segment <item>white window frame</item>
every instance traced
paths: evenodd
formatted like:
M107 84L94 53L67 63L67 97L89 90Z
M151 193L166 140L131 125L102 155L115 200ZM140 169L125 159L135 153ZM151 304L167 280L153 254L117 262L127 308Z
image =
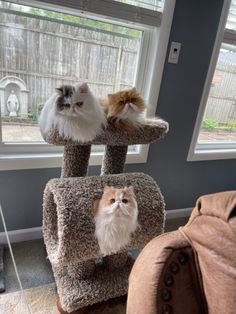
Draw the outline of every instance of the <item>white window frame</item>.
M220 50L222 43L229 43L234 41L234 45L236 45L236 31L225 29L226 24L230 6L232 0L225 0L223 6L218 28L215 42L210 63L205 83L201 100L197 117L193 133L189 151L187 158L187 161L219 160L220 159L232 159L236 158L236 142L229 143L215 142L197 143L198 138L207 102L218 58Z
M144 31L144 35L142 40L139 60L138 73L135 85L148 103L147 116L155 116L156 109L166 54L175 5L175 0L166 0L164 9L161 20L161 27L139 25L138 27ZM59 147L42 143L8 143L0 144L0 170L34 169L35 168L53 168L61 166L62 158L62 151L63 147ZM19 4L33 6L41 7L45 9L60 9L60 12L65 12L73 14L81 14L80 2L78 2L78 10L71 9L69 4L76 5L77 1L50 0L51 3L58 2L60 6L53 5L45 3L44 0L38 1L22 0L15 0L14 2ZM149 145L138 145L136 150L129 150L126 163L144 163L147 161ZM101 165L103 156L103 152L93 152L90 158L89 165ZM124 25L124 21L116 20L116 22ZM118 2L113 2L119 6L124 5ZM62 7L61 3L66 3L67 7ZM156 21L152 18L150 24L152 24ZM112 2L107 0L99 0L101 1ZM90 15L86 11L86 16ZM134 27L137 27L136 23ZM0 133L0 139L2 138Z

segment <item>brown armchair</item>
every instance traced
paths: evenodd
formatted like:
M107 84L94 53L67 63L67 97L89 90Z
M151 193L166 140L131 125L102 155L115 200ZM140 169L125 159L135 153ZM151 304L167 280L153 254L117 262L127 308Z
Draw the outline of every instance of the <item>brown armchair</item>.
M187 224L179 230L163 234L152 240L142 251L136 261L130 275L127 308L127 314L236 314L236 191L207 195L199 198Z

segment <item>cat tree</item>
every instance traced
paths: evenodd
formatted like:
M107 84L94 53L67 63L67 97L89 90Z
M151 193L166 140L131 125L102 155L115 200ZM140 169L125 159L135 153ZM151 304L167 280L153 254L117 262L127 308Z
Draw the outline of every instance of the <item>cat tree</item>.
M151 124L144 124L138 129L132 132L122 131L110 125L91 142L82 143L64 139L58 135L57 130L51 130L47 135L43 135L45 140L51 144L64 146L64 151L61 178L50 180L45 188L43 206L43 233L49 259L52 265L55 278L61 306L68 314L80 308L115 297L121 296L127 293L128 278L133 262L128 253L129 249L141 248L153 238L163 232L165 202L156 183L149 175L141 173L123 173L128 145L143 144L149 144L163 137L167 131L166 123L158 122ZM138 219L139 227L133 235L130 243L121 252L101 258L97 241L94 236L95 228L93 217L93 203L96 199L100 199L105 185L111 185L119 188L132 185L136 195L139 213ZM91 145L106 145L101 172L101 176L86 176L91 149Z

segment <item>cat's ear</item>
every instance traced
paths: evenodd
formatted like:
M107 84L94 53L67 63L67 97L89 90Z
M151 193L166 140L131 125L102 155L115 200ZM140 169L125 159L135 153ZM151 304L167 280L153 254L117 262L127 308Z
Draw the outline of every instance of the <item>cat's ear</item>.
M79 91L82 93L88 93L89 89L88 84L86 83L82 83L79 88Z
M138 89L137 91L136 87L134 87L130 90L133 91L131 92L138 93Z
M111 101L113 98L113 94L108 94L107 96L109 101Z
M125 188L127 192L133 195L134 196L135 195L134 192L133 186L130 186Z
M63 92L63 87L62 86L57 88L56 87L56 92L60 94L64 93Z
M105 186L104 189L104 193L105 193L109 192L114 189L112 186Z

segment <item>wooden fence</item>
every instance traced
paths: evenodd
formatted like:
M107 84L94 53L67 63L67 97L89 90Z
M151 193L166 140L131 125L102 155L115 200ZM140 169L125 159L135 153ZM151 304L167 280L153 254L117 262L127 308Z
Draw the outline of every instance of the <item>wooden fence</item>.
M64 83L71 83L87 81L95 94L99 96L132 86L134 82L142 33L139 37L133 37L120 34L67 24L61 22L15 14L1 12L0 27L0 79L9 76L16 76L23 80L29 92L28 105L28 112L44 103L56 87ZM236 62L231 62L219 59L213 82L208 99L204 119L212 119L222 123L236 121Z
M6 13L0 13L1 17L0 22L0 79L9 76L15 76L20 78L24 81L29 92L29 100L28 105L29 111L34 107L41 105L52 93L56 87L64 83L71 83L87 81L93 91L97 95L103 95L134 85L135 73L138 60L138 54L141 38L141 32L139 37L126 36L119 34L99 31L53 21Z
M230 60L221 60L219 58L209 95L205 113L204 115L204 119L211 119L216 121L221 124L236 123L236 57L234 62L230 62Z

